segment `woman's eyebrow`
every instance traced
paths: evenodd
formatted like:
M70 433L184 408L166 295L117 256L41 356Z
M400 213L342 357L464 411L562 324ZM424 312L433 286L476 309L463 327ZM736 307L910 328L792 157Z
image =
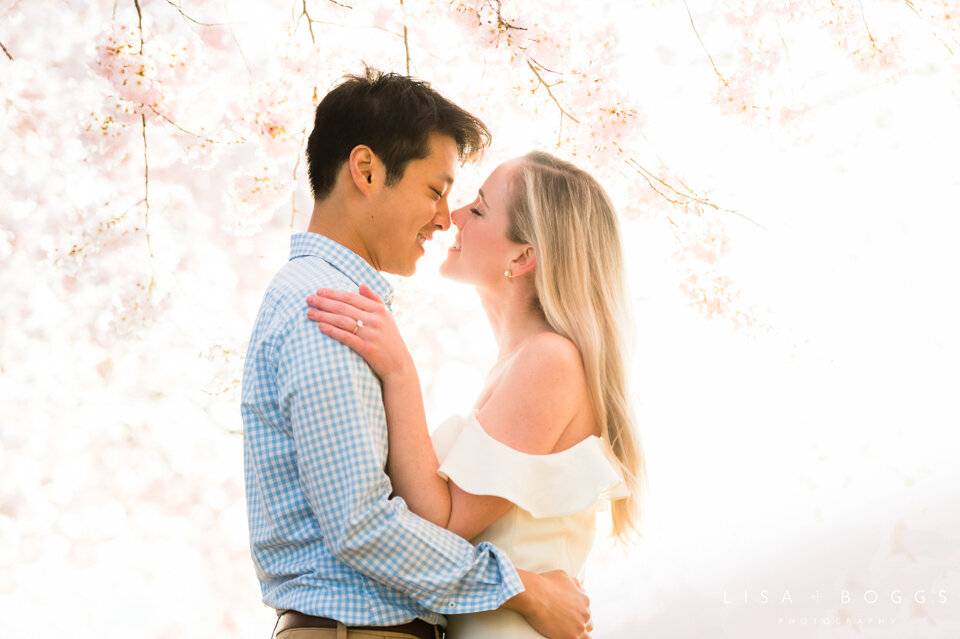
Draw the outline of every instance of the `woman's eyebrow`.
M478 194L481 201L484 205L484 206L488 206L487 205L482 189L478 189Z

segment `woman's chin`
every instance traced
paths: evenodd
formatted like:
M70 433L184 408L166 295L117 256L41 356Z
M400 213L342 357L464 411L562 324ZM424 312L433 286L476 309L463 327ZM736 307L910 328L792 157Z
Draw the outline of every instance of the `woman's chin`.
M438 268L438 273L442 276L447 278L451 278L453 270L449 254L440 264Z
M446 279L453 280L458 280L455 274L451 272L451 269L445 267L442 263L438 270L438 274Z
M449 262L449 258L441 263L438 269L438 274L448 280L459 282L464 282L464 279Z

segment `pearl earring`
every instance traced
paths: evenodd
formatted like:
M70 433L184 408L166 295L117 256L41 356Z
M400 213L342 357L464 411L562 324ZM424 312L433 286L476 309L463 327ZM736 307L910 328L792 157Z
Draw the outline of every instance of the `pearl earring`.
M509 279L511 279L513 275L511 270L509 269L504 272L505 277L506 277Z

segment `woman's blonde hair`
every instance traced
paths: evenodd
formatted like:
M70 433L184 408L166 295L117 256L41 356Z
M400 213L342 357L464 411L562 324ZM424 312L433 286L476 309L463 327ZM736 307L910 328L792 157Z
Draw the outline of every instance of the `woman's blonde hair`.
M535 302L552 329L571 340L579 349L585 369L588 391L604 440L608 442L620 465L631 496L611 503L613 533L621 542L628 542L634 533L640 536L640 521L647 480L643 449L635 425L627 378L629 357L633 338L633 325L630 300L625 282L623 254L617 214L606 192L592 176L572 164L542 152L531 152L525 156L514 174L512 201L509 213L508 237L513 241L533 245L537 262L535 273Z

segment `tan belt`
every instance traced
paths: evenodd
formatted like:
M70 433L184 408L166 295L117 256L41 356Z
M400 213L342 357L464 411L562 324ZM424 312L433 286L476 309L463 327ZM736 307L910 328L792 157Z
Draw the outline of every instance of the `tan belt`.
M372 632L393 632L407 634L422 639L441 639L444 635L442 629L421 619L416 619L405 624L386 626L346 626L333 619L308 615L295 611L290 610L282 613L279 619L276 629L277 633L287 629L300 628L311 628L338 629L338 639L346 638L346 631L350 630Z

